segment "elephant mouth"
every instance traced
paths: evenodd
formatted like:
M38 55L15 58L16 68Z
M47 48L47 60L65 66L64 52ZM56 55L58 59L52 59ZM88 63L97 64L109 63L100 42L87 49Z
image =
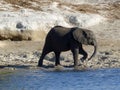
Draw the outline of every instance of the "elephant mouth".
M97 50L97 45L94 46L94 51L90 58L87 59L90 60L94 57L95 57Z

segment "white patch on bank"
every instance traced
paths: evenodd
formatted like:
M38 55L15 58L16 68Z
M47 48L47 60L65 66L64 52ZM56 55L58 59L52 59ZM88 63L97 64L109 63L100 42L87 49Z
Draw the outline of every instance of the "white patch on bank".
M60 25L68 27L73 26L84 27L88 27L96 24L104 20L105 20L102 16L95 14L86 14L74 13L76 14L70 13L72 14L68 13L64 13L62 16L62 13L56 12L58 13L48 12L44 12L38 11L40 12L36 12L32 10L23 9L25 10L21 10L17 12L5 11L1 11L0 14L0 30L13 30L11 31L17 30L21 30L19 29L26 30L44 30L49 31L47 30L56 25ZM22 26L21 29L20 27L18 28L17 26L20 22Z
M5 11L0 11L0 31L2 38L8 38L6 39L17 37L19 35L21 37L31 38L32 39L33 37L31 36L37 37L37 39L42 37L41 33L44 31L46 33L53 27L57 25L60 25L66 27L81 27L85 28L90 27L106 20L105 18L97 14L87 13L81 13L73 9L63 5L64 6L59 7L59 2L52 2L51 4L40 6L42 7L42 11L37 11L30 9L26 9L22 7L21 8L21 9L14 11L14 7L13 9L12 5L7 4L4 2L0 1L0 8L2 8L4 6L1 4L5 3L5 7L2 9ZM26 35L26 32L24 35L24 31L29 31L30 35ZM35 5L36 7L36 3L31 4L34 6ZM36 31L40 33L37 35L36 35ZM35 33L33 36L33 32ZM14 32L15 30L15 34Z

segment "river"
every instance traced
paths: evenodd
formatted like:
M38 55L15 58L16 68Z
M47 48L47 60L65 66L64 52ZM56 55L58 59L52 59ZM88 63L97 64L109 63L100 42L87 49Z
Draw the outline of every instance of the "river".
M120 69L118 68L116 69L102 69L96 70L78 71L72 71L74 70L66 71L68 70L62 71L47 71L36 69L31 69L33 70L27 69L20 70L13 72L1 75L0 76L0 90L120 90Z

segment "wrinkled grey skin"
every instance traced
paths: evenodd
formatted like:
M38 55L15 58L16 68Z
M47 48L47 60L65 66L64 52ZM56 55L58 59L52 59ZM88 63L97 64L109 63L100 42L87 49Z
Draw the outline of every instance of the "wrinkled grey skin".
M79 63L77 62L79 61L78 58L78 54L82 54L84 56L81 59L82 63L88 56L87 52L83 50L82 44L89 45L95 46L94 47L94 51L92 55L88 60L89 60L93 57L94 57L96 53L97 45L96 39L94 33L92 31L80 28L75 27L73 28L68 28L60 26L56 26L52 28L48 33L46 37L46 39L45 44L43 49L42 54L39 60L38 65L39 66L41 67L43 64L43 60L46 54L48 54L48 53L53 51L55 54L56 59L55 62L55 66L60 65L60 59L59 61L60 54L62 51L66 51L71 50L72 54L73 52L74 65L75 67L78 66Z

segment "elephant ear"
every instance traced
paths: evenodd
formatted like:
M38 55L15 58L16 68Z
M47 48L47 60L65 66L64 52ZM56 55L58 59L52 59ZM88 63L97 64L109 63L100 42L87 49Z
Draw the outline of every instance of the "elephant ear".
M87 44L85 45L89 44L87 42L87 33L83 30L79 28L77 28L77 29L73 31L73 38L77 41L82 44Z

